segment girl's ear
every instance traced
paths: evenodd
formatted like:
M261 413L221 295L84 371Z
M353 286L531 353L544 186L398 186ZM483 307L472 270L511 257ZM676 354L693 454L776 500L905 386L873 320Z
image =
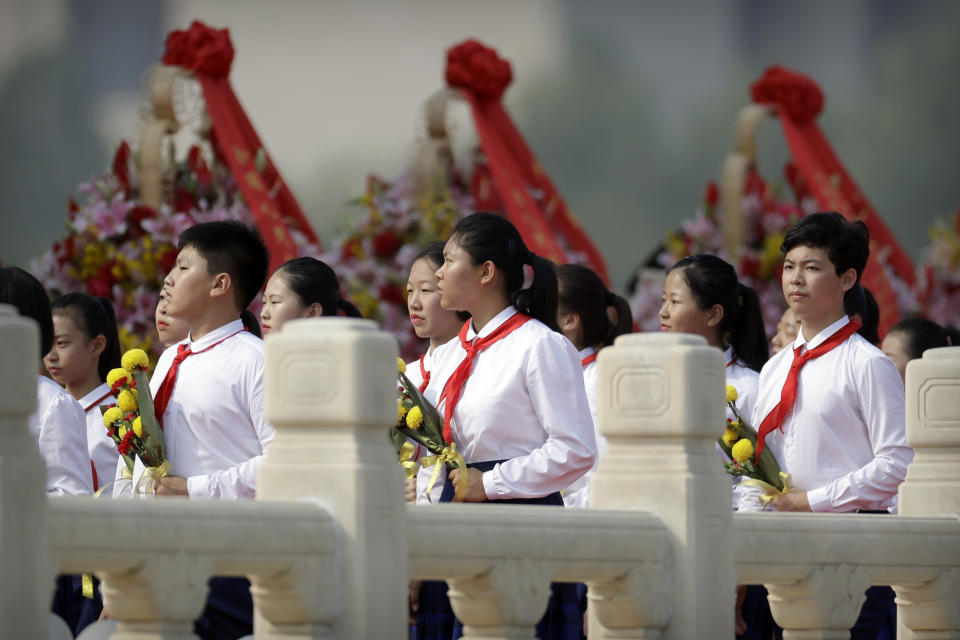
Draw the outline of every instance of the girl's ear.
M105 349L107 344L107 341L105 336L101 334L97 336L90 341L91 358L98 359Z
M320 303L314 302L307 309L302 317L310 318L315 317L321 317L323 314L323 308Z
M724 314L724 310L721 304L716 304L708 311L707 323L709 327L716 327L721 324Z
M495 264L492 260L488 260L480 265L480 284L487 284L493 281L497 274L497 268Z

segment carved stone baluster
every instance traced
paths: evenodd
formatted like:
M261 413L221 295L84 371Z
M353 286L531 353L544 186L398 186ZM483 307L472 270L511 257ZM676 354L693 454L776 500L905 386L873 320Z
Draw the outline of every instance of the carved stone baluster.
M734 628L735 573L729 536L732 529L729 484L713 444L724 426L724 365L721 353L697 336L647 333L622 336L599 354L598 416L600 432L608 439L608 448L591 480L591 508L603 509L646 510L655 513L664 521L673 542L664 572L669 574L669 608L641 601L631 605L630 621L618 616L627 610L617 598L637 585L597 588L590 592L591 638L606 619L625 626L603 630L599 637L652 637L655 628L662 627L664 639L732 637ZM643 600L662 598L663 586L651 586L655 592L642 594ZM638 626L630 636L628 625Z
M774 619L783 629L784 640L837 640L849 638L849 629L855 624L865 599L865 591L870 585L870 574L863 569L846 565L820 567L814 570L805 579L789 583L778 583L765 585L769 593L768 599Z
M464 626L463 637L475 640L535 640L535 624L543 617L551 593L550 584L554 569L546 564L525 559L499 562L489 572L470 578L448 579L448 595L454 613Z
M49 622L49 604L54 589L53 568L48 541L45 466L37 447L36 438L30 434L27 424L28 416L37 410L37 372L40 365L39 330L34 321L19 316L13 306L0 305L0 347L4 353L0 361L0 511L0 575L4 579L3 594L0 598L0 620L3 626L3 636L14 638L47 638Z
M663 637L663 630L670 621L672 592L669 566L665 563L646 563L633 569L615 581L598 583L588 583L589 590L588 597L590 610L603 628L599 633L602 639L617 639L658 640Z
M125 572L99 574L105 609L117 623L117 629L110 640L196 640L192 624L203 612L208 590L208 582L212 572L212 558L208 555L194 555L183 553L156 553L135 569Z
M298 606L280 607L270 588L290 589L254 575L254 595L259 617L255 626L259 637L308 639L322 638L335 616L334 631L339 638L395 638L406 637L408 568L408 551L403 476L387 436L387 429L396 419L397 342L370 321L341 318L315 318L290 321L279 331L270 333L266 338L265 414L277 430L258 475L257 500L286 501L312 497L328 507L335 517L342 535L336 563L345 572L334 588L312 590Z
M927 350L922 357L908 363L906 371L906 434L908 443L914 448L915 457L899 490L899 514L906 516L936 516L960 513L960 346ZM942 573L934 582L894 586L897 595L899 634L901 640L936 638L960 638L960 589L955 570ZM952 585L952 591L943 591L944 585Z

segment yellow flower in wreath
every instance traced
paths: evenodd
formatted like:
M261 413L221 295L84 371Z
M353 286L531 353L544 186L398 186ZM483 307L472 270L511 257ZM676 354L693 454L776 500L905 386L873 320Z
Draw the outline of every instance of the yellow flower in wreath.
M743 438L736 442L731 449L731 454L735 462L742 463L751 458L754 454L754 448L749 439Z
M397 402L398 420L403 420L406 415L408 410L399 399Z
M116 389L119 384L123 384L127 381L128 373L124 368L114 368L109 371L106 377L106 382L112 389Z
M397 364L398 370L401 374L406 372L406 366L405 362L402 358L398 357L397 358Z
M117 397L117 405L122 412L126 414L136 410L138 407L137 399L131 391L127 390L122 390Z
M114 423L122 419L122 411L116 407L111 407L104 412L103 417L103 421L106 428L110 430Z
M417 406L413 406L406 415L406 423L409 428L415 430L419 429L423 421L422 410Z
M121 362L122 367L127 371L132 372L136 369L146 370L148 368L149 362L146 352L141 349L134 348L127 351L123 356Z
M726 385L726 402L730 403L735 402L738 398L738 393L736 388L731 385Z
M722 440L727 447L733 447L734 443L736 443L739 438L738 434L734 431L728 428L729 429L725 429Z
M132 428L134 432L137 437L142 437L143 433L141 417L137 416L134 420L132 424Z

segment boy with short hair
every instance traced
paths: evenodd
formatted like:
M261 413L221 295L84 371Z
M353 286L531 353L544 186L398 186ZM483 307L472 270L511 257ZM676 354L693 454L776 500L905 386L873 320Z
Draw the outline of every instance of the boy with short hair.
M157 495L179 495L194 498L254 498L256 473L275 431L263 416L263 340L244 330L241 314L264 284L267 275L268 252L258 231L233 220L199 224L180 234L177 262L164 280L163 294L169 316L183 320L191 328L187 338L163 351L150 382L156 414L163 427L170 474L158 483ZM206 633L235 624L209 612L216 601L230 618L248 618L234 629L251 632L252 606L246 580L216 578L212 581L208 608L195 631L204 638L220 637ZM114 495L131 493L143 468L138 459L133 481L122 479L123 462L119 462ZM222 586L228 587L229 595L224 596Z
M844 297L859 281L869 254L869 234L863 222L848 222L837 212L809 214L787 231L781 249L784 253L782 285L785 298L801 324L796 340L770 359L760 372L758 396L751 423L758 429L757 456L764 446L771 448L783 471L790 473L794 489L773 499L772 504L777 511L854 512L895 510L897 490L914 455L905 438L904 388L893 362L857 332L861 323L849 320L844 311ZM740 511L761 510L757 492L745 490L741 496ZM877 615L885 615L882 603Z

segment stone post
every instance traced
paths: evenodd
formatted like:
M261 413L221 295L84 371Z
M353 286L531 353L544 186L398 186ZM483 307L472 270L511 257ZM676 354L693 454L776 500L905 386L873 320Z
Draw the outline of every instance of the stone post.
M297 605L313 619L293 620L289 613L267 620L269 608L258 603L266 594L254 578L253 592L258 611L257 637L322 638L330 633L328 616L332 605L340 612L340 624L333 627L336 638L406 638L408 551L403 477L388 439L387 428L396 420L397 344L393 336L379 331L372 321L337 318L312 318L287 322L281 331L269 334L266 339L265 412L277 432L258 474L258 500L287 501L311 497L330 508L341 532L340 569L344 573L342 582L332 581L340 590L318 589L302 596L312 600Z
M927 350L922 357L909 362L906 369L905 392L907 441L914 448L915 456L899 489L899 514L905 516L937 516L960 513L960 346ZM897 593L899 636L902 640L916 638L960 638L960 610L957 595L960 584L960 573L954 569L942 572L937 579L926 583L894 586Z
M12 306L0 305L0 343L3 353L0 363L0 510L0 573L5 579L0 606L0 618L4 627L3 637L20 638L47 638L49 631L49 608L53 590L53 569L48 540L46 478L44 463L39 453L35 436L28 431L28 417L36 411L38 369L40 365L39 331L34 321L19 316Z
M733 637L736 575L729 536L732 529L730 487L714 444L724 425L725 372L721 351L708 346L702 338L687 335L645 333L622 336L599 354L598 416L600 431L610 443L591 481L591 507L596 509L645 510L657 514L670 532L671 550L666 567L659 567L659 584L669 585L668 605L631 607L646 628L640 634L604 627L601 637L661 637L667 640ZM594 629L608 621L622 619L625 627L638 623L622 616L623 584L614 589L590 588L590 612ZM648 589L654 586L648 578L625 581Z

